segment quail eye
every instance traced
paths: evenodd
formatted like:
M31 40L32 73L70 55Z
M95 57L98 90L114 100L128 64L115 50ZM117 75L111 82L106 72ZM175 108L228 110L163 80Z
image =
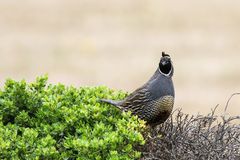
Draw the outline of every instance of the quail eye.
M160 61L159 67L161 72L165 74L169 74L172 68L171 62L169 61L162 61L161 63Z

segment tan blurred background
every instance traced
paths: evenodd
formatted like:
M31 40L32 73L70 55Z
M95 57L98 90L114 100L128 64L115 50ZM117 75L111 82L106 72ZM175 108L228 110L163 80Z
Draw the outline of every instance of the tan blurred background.
M240 92L240 0L184 1L132 0L109 0L105 1L93 0L43 0L39 1L29 0L22 1L16 0L0 0L0 83L2 87L6 78L34 80L36 76L48 73L50 82L55 83L61 82L68 85L81 86L105 85L115 89L122 89L130 92L145 83L155 71L162 51L165 51L171 55L175 66L175 72L174 79L176 91L176 101L175 108L180 107L186 112L194 114L201 113L208 113L210 109L220 104L219 112L222 112L228 98L233 92ZM232 114L240 114L240 95L231 101L228 111Z

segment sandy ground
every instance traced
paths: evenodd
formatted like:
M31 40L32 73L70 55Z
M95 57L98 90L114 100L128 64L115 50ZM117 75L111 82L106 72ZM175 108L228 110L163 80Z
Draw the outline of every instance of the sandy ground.
M216 0L210 1L204 0L196 2L184 0L178 1L137 0L133 1L123 0L100 1L94 0L74 0L70 1L56 0L27 1L11 0L0 0L0 81L1 87L7 78L34 80L37 75L48 73L50 82L55 83L61 82L68 85L81 86L87 86L105 85L112 88L126 90L130 92L145 83L155 71L162 51L169 53L174 61L175 71L174 79L176 91L176 99L175 108L181 107L183 111L192 114L207 113L219 103L218 113L222 112L228 98L232 93L240 92L240 31L240 1ZM240 114L240 97L238 96L231 101L228 111L233 115Z

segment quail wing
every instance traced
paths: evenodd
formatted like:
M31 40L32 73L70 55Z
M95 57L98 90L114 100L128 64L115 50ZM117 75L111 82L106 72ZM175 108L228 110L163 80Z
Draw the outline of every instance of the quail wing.
M136 90L132 93L124 100L118 105L121 106L122 110L128 110L132 111L133 114L136 114L139 115L141 111L142 112L144 107L151 101L150 99L150 95L151 95L149 91L148 90L146 85L144 85Z

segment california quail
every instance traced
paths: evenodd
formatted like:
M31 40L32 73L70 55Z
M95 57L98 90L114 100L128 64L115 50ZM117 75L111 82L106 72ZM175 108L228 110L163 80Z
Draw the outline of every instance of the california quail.
M151 77L149 81L129 95L124 100L118 101L102 99L99 101L108 103L113 105L124 111L131 110L132 114L136 115L141 119L145 120L150 126L155 126L164 122L170 115L173 108L175 94L172 79L173 74L174 70L173 65L171 59L169 55L162 52L162 56L160 60L159 65L153 76Z

